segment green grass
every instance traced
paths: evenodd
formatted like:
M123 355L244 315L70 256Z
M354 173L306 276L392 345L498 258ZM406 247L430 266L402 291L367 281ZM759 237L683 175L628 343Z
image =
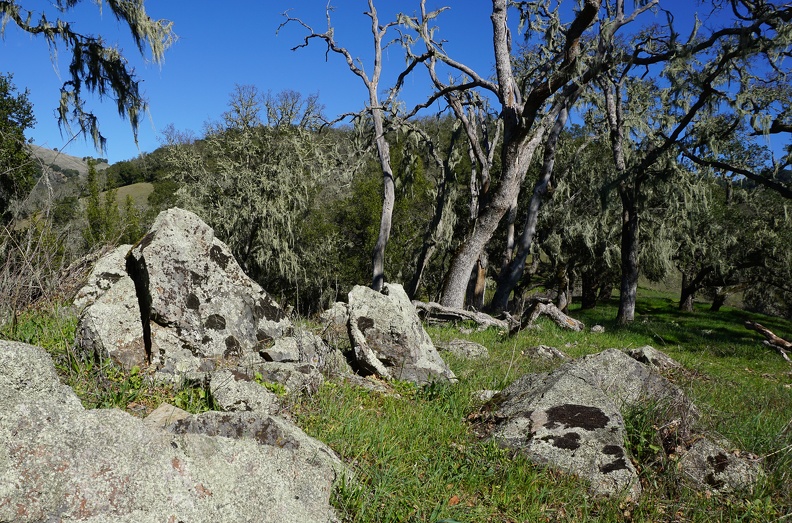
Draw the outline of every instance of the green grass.
M761 322L782 337L792 338L792 323L724 307L720 313L708 312L703 305L690 315L677 311L675 298L656 290L641 289L635 323L623 328L614 324L617 304L614 300L593 310L572 309L571 314L588 325L601 324L607 330L600 334L566 332L541 319L537 328L509 337L492 329L463 336L455 327L427 327L435 342L463 337L487 346L491 357L483 362L446 357L460 380L457 385L436 385L420 388L408 383L392 383L389 393L376 392L339 382L328 381L317 393L292 402L293 419L308 433L329 444L357 472L353 481L338 483L332 498L343 522L394 522L673 521L792 521L792 491L792 368L777 354L761 345L761 336L741 326L746 317ZM614 347L627 349L649 344L681 362L689 372L671 378L691 396L703 413L702 428L712 436L728 438L736 447L763 457L767 476L752 494L720 497L692 490L680 478L675 461L660 452L653 432L654 412L650 404L625 416L631 431L627 443L637 461L644 493L640 500L592 498L583 480L529 462L523 456L503 449L476 434L481 404L473 393L483 389L501 389L525 373L550 370L556 363L539 362L527 356L527 349L540 344L551 345L575 357ZM75 389L86 407L116 407L140 416L166 401L196 413L214 407L207 391L198 386L176 387L154 383L144 371L123 372L109 362L76 356L73 347L76 319L63 310L21 315L16 327L0 329L1 336L40 345L49 350L64 381Z
M101 359L79 353L74 346L77 318L68 308L55 306L52 310L27 312L19 315L15 324L0 325L0 338L40 346L47 350L52 357L57 371L63 382L73 388L85 408L118 408L139 416L145 416L161 404L166 402L193 413L204 412L214 407L211 395L202 384L186 383L178 385L158 383L149 375L137 368L127 372L108 359Z
M615 326L616 301L586 312L573 307L572 315L589 325L605 325L605 334L569 333L541 320L539 330L526 330L511 339L492 329L463 336L453 327L428 327L435 342L463 337L489 347L491 358L484 362L447 359L460 380L459 385L414 389L401 385L391 394L378 393L339 383L327 383L318 393L296 406L296 420L308 433L328 443L359 473L355 484L340 486L334 500L345 521L477 522L482 521L776 521L792 512L792 428L783 431L792 418L792 368L777 354L761 345L761 336L742 327L743 320L750 317L788 338L792 326L788 322L726 308L715 314L698 307L692 315L678 312L674 298L656 290L640 298L635 324L625 327ZM711 435L727 437L739 448L764 457L768 477L748 496L717 497L688 488L677 473L676 462L659 453L652 429L652 406L628 414L632 434L628 445L638 457L644 494L639 501L591 498L583 481L533 464L478 437L472 420L480 408L472 392L483 389L501 389L525 373L549 370L550 364L529 359L524 350L540 344L551 345L575 357L614 347L628 349L651 344L684 364L691 372L674 380L688 392L704 413L702 428Z

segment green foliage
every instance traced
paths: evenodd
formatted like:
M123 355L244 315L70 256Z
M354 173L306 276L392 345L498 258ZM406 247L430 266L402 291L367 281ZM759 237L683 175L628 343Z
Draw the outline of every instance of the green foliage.
M0 75L0 225L7 224L13 216L12 207L12 201L26 197L33 186L36 170L36 166L30 154L24 134L26 130L34 126L35 122L32 106L28 98L28 91L20 93L12 83L12 75Z
M180 185L176 195L178 204L195 212L214 228L215 232L230 248L245 271L271 293L287 299L312 309L321 306L323 299L322 291L331 287L336 277L327 270L327 262L321 256L333 247L334 237L319 237L307 227L318 223L309 217L313 210L322 207L328 191L324 184L342 183L346 175L345 167L335 153L334 136L317 133L313 127L320 116L315 97L306 98L261 96L253 86L238 86L230 101L230 108L221 121L208 126L206 136L200 141L186 142L176 133L171 134L167 151L171 174Z
M256 372L254 376L254 381L261 386L279 396L286 396L288 392L284 385L276 382L270 382L265 380L260 372Z
M87 225L83 232L83 236L89 251L99 246L116 243L121 235L122 231L121 219L116 198L117 193L115 189L106 190L103 194L102 189L94 163L90 161L87 179L87 189L88 193L85 212Z
M137 208L131 195L127 195L124 204L124 217L123 234L120 241L123 243L135 244L145 233L141 221L142 219L140 210Z
M53 54L61 45L71 52L71 61L68 68L69 76L61 88L61 97L58 109L59 123L69 131L74 123L78 132L91 137L98 148L104 148L105 138L100 134L96 116L84 107L84 91L95 93L101 97L109 96L114 99L120 116L128 118L136 134L140 115L146 111L146 104L140 92L139 83L127 61L117 47L108 46L101 36L85 34L75 30L73 25L58 17L73 9L80 2L73 0L58 0L50 6L52 11L35 12L33 6L25 6L22 1L0 1L0 36L4 35L8 27L13 27L31 35L45 39ZM115 18L128 27L139 51L143 53L144 47L149 47L153 62L161 63L165 51L175 39L170 22L163 20L152 20L146 12L143 1L99 0L97 4L100 8L106 5ZM38 4L39 9L47 8Z

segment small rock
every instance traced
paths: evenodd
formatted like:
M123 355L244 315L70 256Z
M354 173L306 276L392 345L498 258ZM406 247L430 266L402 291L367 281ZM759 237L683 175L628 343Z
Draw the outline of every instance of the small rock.
M566 360L571 359L564 353L556 348L544 345L538 345L538 346L529 348L524 350L524 354L530 357L551 360L557 359Z
M696 485L717 493L729 493L744 490L751 490L758 480L762 473L761 467L757 461L750 461L739 456L733 455L707 438L702 438L695 442L679 461L679 467L687 479L693 481Z
M147 425L153 428L158 428L163 429L172 423L190 416L188 412L167 403L163 403L156 409L149 414L144 420Z
M603 333L605 332L605 328L603 326L599 325L595 325L591 327L590 332L593 333Z
M252 380L245 374L229 370L221 370L212 374L210 380L210 391L215 401L223 411L250 411L273 414L279 410L280 404L278 397L261 385Z
M652 367L661 372L685 370L683 366L662 352L657 350L649 345L627 351L627 354L632 358L642 363Z
M455 339L445 343L440 343L436 344L437 349L448 352L461 359L484 359L489 358L489 353L487 348L480 344L470 341L462 339Z

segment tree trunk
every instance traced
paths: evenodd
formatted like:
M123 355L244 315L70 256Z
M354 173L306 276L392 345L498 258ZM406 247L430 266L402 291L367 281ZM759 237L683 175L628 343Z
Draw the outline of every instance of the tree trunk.
M478 259L471 275L468 288L467 301L470 308L477 311L481 311L484 306L484 300L486 289L486 277L488 262L486 252L482 252Z
M623 207L622 214L621 249L621 268L620 301L616 322L623 325L634 321L639 271L639 218L634 194L638 194L637 186L630 191L626 186L619 189Z
M716 291L715 295L710 308L710 311L715 312L719 312L721 308L724 304L729 295L728 293L724 291L719 287Z
M509 297L518 284L523 275L526 261L530 251L538 220L539 211L542 201L547 193L553 170L558 139L568 117L568 112L566 108L562 108L545 144L544 157L541 173L536 183L529 206L523 231L520 238L516 257L510 261L504 259L505 264L501 271L493 299L490 308L497 312L505 310L508 306ZM570 99L569 104L574 103L574 99Z
M682 271L682 286L679 304L679 309L684 312L693 312L693 300L696 289L691 284L690 278L687 273L688 272Z
M614 283L610 275L609 275L607 280L602 284L599 290L598 297L598 302L606 301L610 300L613 292Z
M592 309L596 307L598 299L598 291L600 287L600 272L595 269L589 269L582 272L581 278L582 288L582 309Z
M389 145L385 139L381 116L374 118L377 148L383 173L383 203L378 238L372 254L373 273L372 290L381 291L385 281L384 269L385 257L385 249L390 236L392 221L392 214L395 202L395 186L390 161ZM378 112L373 110L372 115Z
M493 235L500 221L519 192L521 183L535 151L544 136L545 128L540 126L530 138L525 137L524 141L513 141L503 147L502 162L504 169L502 180L495 193L489 200L487 207L481 213L472 232L453 258L445 281L441 303L446 307L463 308L465 295L470 274L479 256ZM509 133L504 132L504 141Z

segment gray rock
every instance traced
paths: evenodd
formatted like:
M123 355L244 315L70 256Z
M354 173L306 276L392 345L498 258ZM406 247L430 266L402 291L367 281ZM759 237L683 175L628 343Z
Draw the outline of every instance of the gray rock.
M524 376L492 399L500 404L495 416L499 421L492 435L495 440L508 447L522 451L535 462L552 466L589 480L592 493L599 495L631 494L636 499L641 490L636 471L630 460L624 447L625 433L623 418L615 406L601 390L567 369L567 365L551 374Z
M498 422L492 436L506 446L522 450L535 461L552 465L590 480L592 493L609 495L627 492L636 497L640 491L637 475L623 445L625 434L623 410L653 404L666 423L675 425L680 432L687 434L697 417L696 409L679 389L657 373L614 348L599 353L566 363L551 373L526 375L518 380L493 399L498 408L495 415Z
M167 403L163 403L156 409L143 419L144 421L149 427L162 429L179 420L191 416L188 412Z
M272 347L260 350L259 353L265 361L273 362L296 362L300 361L300 348L296 339L292 337L277 339Z
M120 280L128 277L126 270L126 257L133 245L126 244L119 246L104 256L100 257L91 271L86 282L83 286L77 293L73 301L73 306L79 311L92 304L115 284Z
M201 434L228 438L253 440L262 445L299 452L302 458L344 474L348 473L344 464L330 448L317 440L306 435L300 428L288 421L277 417L248 412L223 413L219 412L206 412L175 421L165 429L175 434Z
M742 457L728 452L707 438L703 438L696 441L679 460L679 467L685 478L693 482L694 486L722 494L731 493L737 491L751 491L762 474L761 466L757 460L751 461Z
M253 411L258 413L275 414L280 410L280 402L278 396L252 380L246 374L226 369L212 372L209 384L211 394L218 406L224 411Z
M680 364L662 352L657 350L649 345L627 351L627 354L634 359L642 363L650 366L661 372L676 371L680 371L685 369Z
M309 364L297 363L266 362L236 369L252 378L260 373L262 381L283 384L288 394L314 393L324 384L324 377L315 366Z
M155 337L152 331L152 362L168 369L168 359L176 358L173 368L190 361L182 351L186 350L198 360L237 357L249 352L258 352L260 346L291 333L292 326L282 309L263 289L244 274L225 244L215 238L212 230L193 213L174 208L160 213L150 230L132 250L128 267L145 304L144 311L150 324L167 329L169 334Z
M478 390L471 393L474 398L478 401L484 403L490 401L494 396L500 392L499 390L494 390L484 389L482 390Z
M411 381L420 384L436 380L445 381L455 381L456 377L441 358L424 329L414 307L401 286L397 284L386 284L380 293L367 287L357 286L349 293L349 331L357 362L363 372L378 375L383 378Z
M599 325L595 325L591 327L590 332L593 333L603 333L605 332L605 328L603 326Z
M135 293L135 285L131 278L125 274L114 281L102 280L110 286L102 292L93 295L93 300L83 300L87 305L80 316L78 324L77 347L85 353L95 355L104 358L108 357L126 369L145 365L148 361L145 345L139 305Z
M489 358L489 353L487 348L480 344L470 341L462 339L455 339L446 343L436 344L437 349L439 350L448 352L461 359L485 359Z
M240 434L187 429L177 434L153 428L142 420L117 410L85 410L71 390L59 383L50 357L41 348L0 341L0 471L0 521L28 522L69 520L146 522L185 521L196 523L254 521L265 522L301 521L323 523L336 520L329 501L334 480L342 473L331 450L302 434L286 422L265 416L256 419L252 413L220 413L219 416L236 416ZM265 434L260 437L244 427L259 427ZM198 421L208 426L213 414Z
M569 360L570 358L559 349L545 345L538 345L538 346L529 348L524 350L523 353L528 356L534 358L548 360Z
M340 302L335 302L330 308L325 311L319 316L319 320L323 327L322 338L332 345L334 341L345 341L348 345L349 337L348 331L349 311L347 304Z

